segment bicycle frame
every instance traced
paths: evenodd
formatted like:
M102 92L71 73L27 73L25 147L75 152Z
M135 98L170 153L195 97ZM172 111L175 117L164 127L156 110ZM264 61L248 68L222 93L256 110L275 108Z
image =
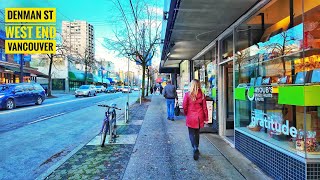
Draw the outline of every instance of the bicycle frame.
M105 113L105 117L103 121L102 127L100 133L103 137L103 133L102 135L105 126L106 124L106 130L109 134L109 143L111 143L115 141L114 138L116 138L116 113L114 108L107 107L107 109ZM112 111L109 110L112 109ZM111 119L110 117L111 115Z

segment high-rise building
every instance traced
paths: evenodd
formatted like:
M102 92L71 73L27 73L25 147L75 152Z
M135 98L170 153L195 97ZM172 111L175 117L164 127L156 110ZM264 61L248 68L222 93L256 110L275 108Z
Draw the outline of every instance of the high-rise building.
M68 49L73 56L78 57L80 56L83 60L85 58L83 57L88 57L91 63L93 60L95 55L94 38L94 30L93 26L85 21L76 20L71 22L69 21L62 21L62 29L63 45L68 48ZM78 63L76 63L76 68L80 70L84 70L84 64Z

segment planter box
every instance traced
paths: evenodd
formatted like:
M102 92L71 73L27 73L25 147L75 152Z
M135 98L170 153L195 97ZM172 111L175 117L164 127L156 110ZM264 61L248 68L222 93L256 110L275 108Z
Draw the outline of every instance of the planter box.
M278 104L283 104L301 106L320 106L320 86L316 85L312 86L313 85L309 86L281 86L277 89L279 89Z

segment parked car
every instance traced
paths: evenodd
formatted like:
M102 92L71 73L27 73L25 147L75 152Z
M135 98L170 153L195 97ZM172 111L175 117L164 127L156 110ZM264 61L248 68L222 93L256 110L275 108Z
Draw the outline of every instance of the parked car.
M6 109L12 109L18 106L33 104L41 105L45 99L46 98L45 91L40 84L34 83L20 83L16 84L8 84L0 85L0 107Z
M96 91L96 87L93 85L83 85L79 87L75 92L75 97L84 96L90 97L91 96L96 96L97 92Z
M124 86L123 90L122 88L122 93L131 93L132 91L131 87L129 86Z
M117 89L118 92L121 92L123 88L122 86L118 86Z
M106 88L102 85L98 85L97 87L96 85L96 89L97 93L106 92Z
M139 87L136 86L132 89L135 91L139 91Z
M110 87L107 87L106 92L109 93L116 93L116 89L112 86L108 86Z

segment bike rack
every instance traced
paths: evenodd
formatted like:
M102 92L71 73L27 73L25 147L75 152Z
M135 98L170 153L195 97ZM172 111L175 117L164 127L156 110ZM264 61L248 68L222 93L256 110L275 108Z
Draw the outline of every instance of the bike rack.
M129 103L127 102L125 106L125 123L128 123L129 119Z

